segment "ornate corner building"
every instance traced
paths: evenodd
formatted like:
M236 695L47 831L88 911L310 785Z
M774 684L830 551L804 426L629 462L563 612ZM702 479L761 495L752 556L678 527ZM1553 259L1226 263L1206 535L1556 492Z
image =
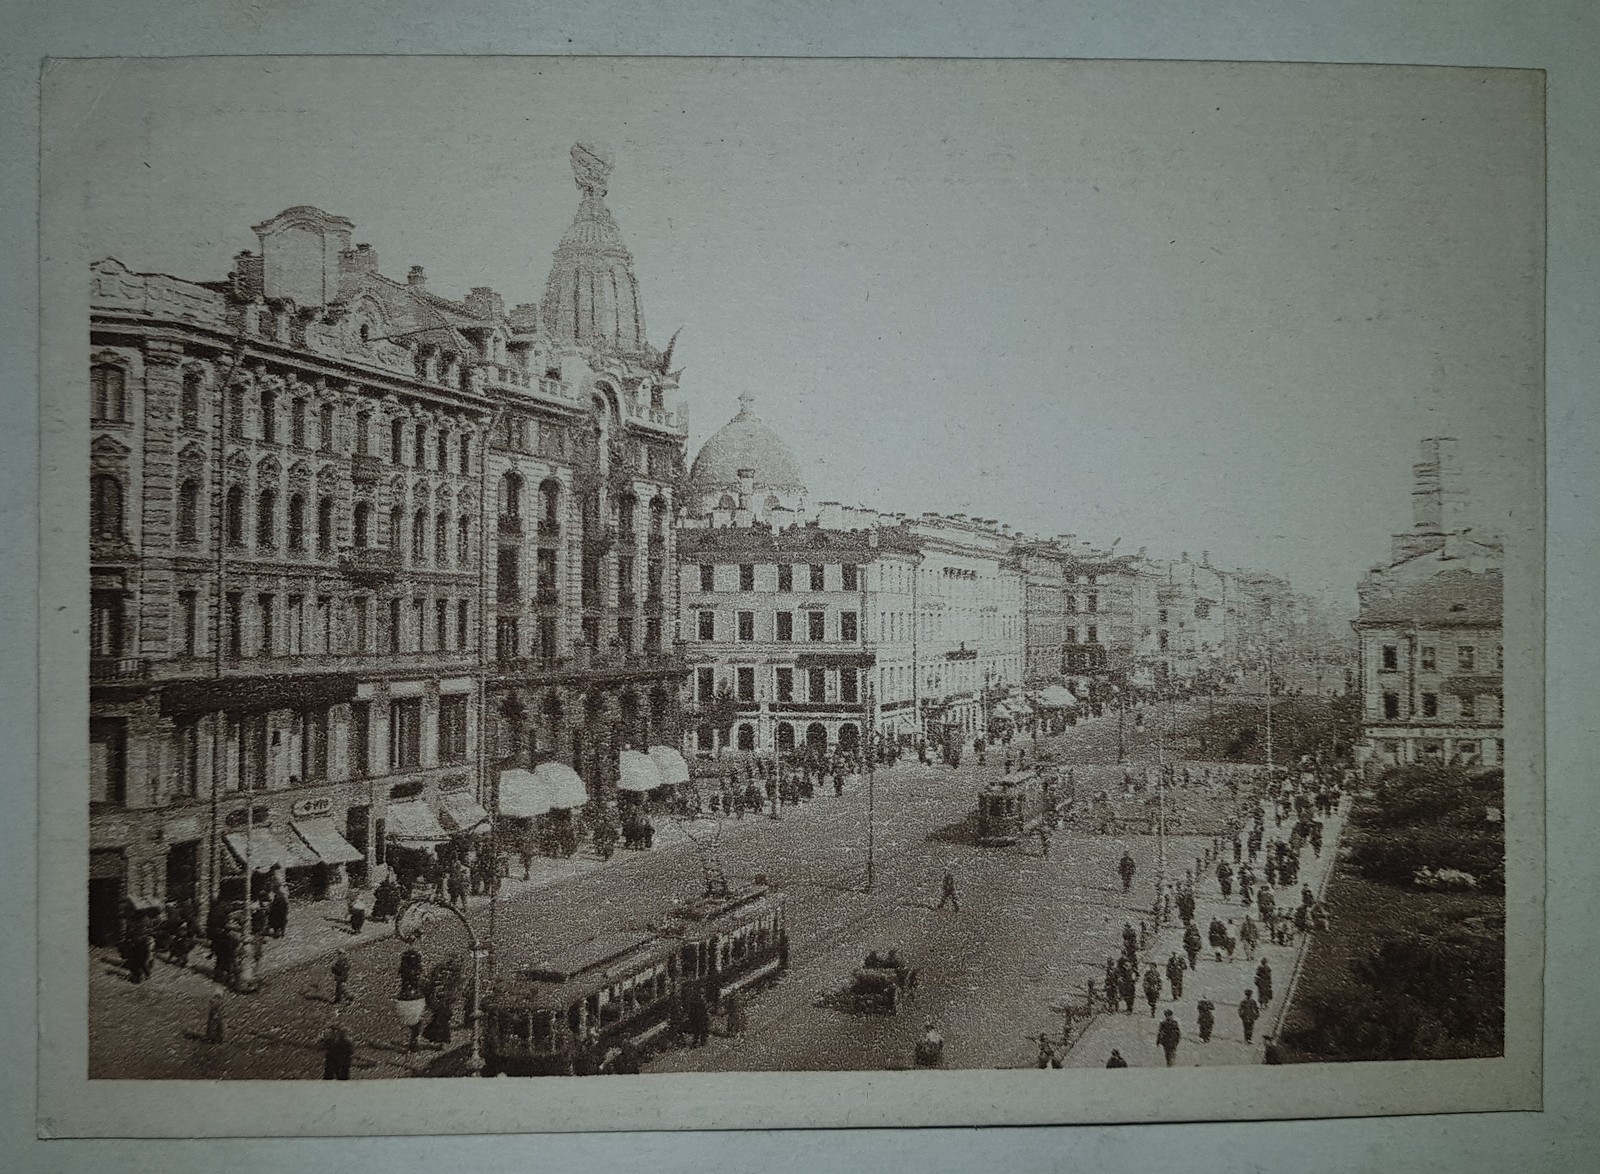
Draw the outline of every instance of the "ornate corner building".
M632 261L604 201L609 162L584 146L573 148L580 210L556 251L542 303L512 307L486 287L455 301L432 292L419 265L402 282L386 277L347 219L299 206L254 226L260 250L240 253L225 280L190 281L101 261L90 271L90 934L113 933L123 902L208 901L242 884L244 868L282 867L294 896L322 897L364 880L388 855L480 826L501 765L539 749L576 767L595 796L607 793L620 745L677 741L681 659L675 650L672 517L687 428L669 358L648 345Z

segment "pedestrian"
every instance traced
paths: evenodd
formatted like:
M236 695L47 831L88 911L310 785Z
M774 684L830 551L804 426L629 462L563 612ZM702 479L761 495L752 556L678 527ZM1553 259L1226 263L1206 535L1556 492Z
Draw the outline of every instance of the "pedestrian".
M189 956L195 944L196 936L193 924L185 917L180 919L169 940L169 948L172 961L179 969L187 968Z
M207 1044L222 1044L225 1039L224 1008L225 1006L223 996L218 992L212 996L209 1003L204 1039Z
M1109 1069L1116 1068L1126 1068L1129 1066L1118 1049L1113 1049L1106 1063L1105 1067Z
M1203 1043L1209 1043L1215 1024L1215 1004L1208 998L1201 998L1197 1005L1197 1024L1200 1037Z
M1118 871L1121 878L1123 891L1126 893L1130 891L1132 882L1137 866L1130 853L1125 851L1118 866Z
M1222 953L1226 940L1227 934L1221 919L1213 917L1208 929L1208 944L1213 949L1215 961L1220 963L1222 959Z
M687 1007L687 1019L693 1048L704 1047L708 1041L710 1030L710 1013L703 993L697 985L692 990Z
M1040 1033L1037 1038L1038 1048L1038 1055L1036 1063L1037 1068L1043 1070L1053 1067L1056 1059L1055 1051L1046 1033Z
M1260 1002L1263 1007L1271 1003L1273 992L1273 976L1269 961L1263 958L1255 974L1255 984L1259 994Z
M1275 896L1270 888L1262 887L1258 894L1258 906L1262 921L1266 924L1270 931L1274 924L1277 909Z
M347 984L350 972L350 964L348 956L344 949L340 948L336 952L334 959L330 967L330 972L334 982L333 1003L337 1005L351 999L347 991Z
M289 904L287 895L283 887L275 887L269 903L267 925L271 936L276 939L281 939L285 933L289 917Z
M960 911L959 902L957 897L956 884L952 873L947 869L943 876L941 898L936 908L942 910L949 904L958 914Z
M1177 904L1180 920L1187 925L1193 922L1196 910L1196 899L1192 889L1186 889L1179 893Z
M323 1039L324 1061L323 1080L349 1080L354 1051L353 1041L336 1017Z
M1228 961L1233 962L1237 941L1233 925L1232 919L1229 919L1224 929L1224 938L1223 945L1228 957Z
M1171 1011L1167 1010L1157 1032L1156 1041L1165 1054L1166 1066L1170 1067L1174 1065L1177 1048L1181 1038L1181 1030Z
M1196 922L1190 922L1184 931L1183 944L1184 950L1188 958L1189 968L1192 971L1197 969L1198 960L1202 947L1201 936Z
M1122 933L1123 943L1123 956L1130 960L1137 960L1139 941L1138 935L1130 923L1125 923Z
M740 1040L745 1032L746 1020L742 1002L737 991L729 993L726 999L726 1032L729 1037Z
M1119 977L1119 992L1125 1005L1125 1013L1132 1015L1137 995L1134 968L1126 967L1122 971Z
M1153 961L1148 966L1143 979L1143 985L1145 997L1150 1007L1151 1017L1155 1017L1157 1007L1162 991L1161 977Z
M357 934L361 932L368 914L368 909L365 895L358 890L351 897L348 904L349 918L352 933Z
M1247 960L1253 960L1259 940L1259 933L1256 923L1247 914L1239 930L1239 939L1243 946Z
M1186 968L1184 961L1174 952L1169 957L1166 967L1166 973L1172 992L1173 1001L1181 1000L1183 994L1184 980Z
M1247 989L1243 998L1238 1006L1238 1013L1243 1029L1245 1043L1252 1043L1254 1027L1261 1014L1261 1009L1254 996L1254 992Z

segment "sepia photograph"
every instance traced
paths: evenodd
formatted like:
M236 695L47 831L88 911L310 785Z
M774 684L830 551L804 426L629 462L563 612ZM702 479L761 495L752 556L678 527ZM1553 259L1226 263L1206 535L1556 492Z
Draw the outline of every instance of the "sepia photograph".
M44 1104L85 1133L161 1133L183 1103L217 1106L184 1132L246 1133L670 1128L1206 1119L1537 1108L1542 1024L1544 96L1536 71L1180 62L241 57L50 62L44 77L46 604L71 638L47 648L41 805ZM332 1094L311 1081L389 1082Z

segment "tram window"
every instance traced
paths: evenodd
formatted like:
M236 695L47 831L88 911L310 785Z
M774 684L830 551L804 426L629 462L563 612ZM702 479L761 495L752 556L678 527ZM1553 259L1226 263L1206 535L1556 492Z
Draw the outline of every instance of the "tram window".
M622 995L622 1008L625 1013L632 1013L636 1008L637 1004L635 991L631 986L624 989Z
M600 994L597 992L587 998L586 1003L587 1017L590 1023L598 1019L600 1011Z
M575 1034L579 1031L581 1020L581 1003L574 1003L568 1010L567 1019L569 1032Z

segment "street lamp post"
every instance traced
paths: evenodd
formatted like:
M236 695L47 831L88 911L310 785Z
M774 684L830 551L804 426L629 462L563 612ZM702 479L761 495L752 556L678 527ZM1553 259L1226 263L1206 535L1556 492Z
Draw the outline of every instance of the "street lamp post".
M873 730L867 741L867 760L869 803L867 819L867 839L866 892L871 893L874 887L875 875L875 832L874 828L875 800L875 764L872 752L871 737L875 735L875 683L869 679L866 683L865 708Z
M454 916L467 931L472 965L473 1009L471 1029L471 1054L468 1061L469 1073L480 1077L486 1064L482 1054L482 1011L481 964L487 957L488 951L480 941L466 915L454 906L426 898L411 900L395 915L395 936L408 945L414 945L422 937L426 913L435 909ZM417 923L409 931L404 927L408 914L415 914Z

